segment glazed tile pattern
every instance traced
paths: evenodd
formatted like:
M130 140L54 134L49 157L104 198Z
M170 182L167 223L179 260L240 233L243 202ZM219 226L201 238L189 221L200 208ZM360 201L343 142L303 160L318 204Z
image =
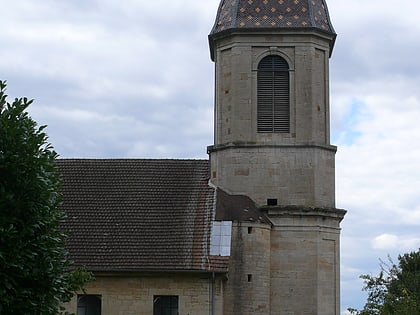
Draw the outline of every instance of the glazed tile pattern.
M215 24L212 30L211 34L215 34L230 29L244 29L267 28L316 28L331 33L335 34L334 30L330 21L326 4L324 0L222 0L220 4Z

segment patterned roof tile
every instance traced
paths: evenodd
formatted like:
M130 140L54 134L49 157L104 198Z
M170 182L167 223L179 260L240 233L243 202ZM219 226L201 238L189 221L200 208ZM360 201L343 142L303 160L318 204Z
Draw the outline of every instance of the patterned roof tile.
M334 30L329 17L328 10L325 0L222 0L220 4L215 23L210 36L231 29L235 29L284 28L316 28L330 33L335 34Z

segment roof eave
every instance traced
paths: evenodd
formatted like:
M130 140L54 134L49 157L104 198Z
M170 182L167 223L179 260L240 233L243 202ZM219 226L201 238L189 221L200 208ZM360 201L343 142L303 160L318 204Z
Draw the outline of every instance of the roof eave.
M166 274L164 275L177 274L224 274L228 273L228 270L214 269L216 270L210 269L160 269L162 270L156 269L136 269L130 270L132 269L112 270L100 270L91 269L87 268L87 270L91 272L96 276L111 277L140 275L144 275L146 274L151 275Z
M251 35L256 34L267 33L274 34L272 33L295 35L311 32L327 39L330 41L330 57L331 57L335 43L337 35L334 30L330 31L326 30L316 27L307 27L303 28L299 27L281 28L262 27L260 28L230 28L214 33L213 32L208 35L210 54L211 59L214 63L215 59L215 42L220 39L235 35L242 34L249 34Z

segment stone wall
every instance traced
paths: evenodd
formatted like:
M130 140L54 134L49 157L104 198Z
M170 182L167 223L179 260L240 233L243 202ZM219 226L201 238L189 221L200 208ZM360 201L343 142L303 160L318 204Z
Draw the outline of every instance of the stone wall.
M298 205L322 207L335 207L335 146L330 145L329 92L329 55L332 36L317 31L291 32L281 31L235 34L218 39L215 43L215 57L216 65L215 144L209 148L211 163L211 179L213 184L232 194L243 194L248 196L261 206L266 205L267 199L277 199L280 205ZM290 133L257 133L257 71L259 62L266 56L275 54L283 58L289 63L290 91Z
M229 268L229 278L226 284L224 295L225 299L223 315L270 315L270 225L248 222L234 222L232 229L232 243L231 256Z
M339 297L340 293L339 286L340 270L339 265L339 244L340 230L339 225L345 214L345 210L333 209L321 209L297 207L272 207L266 211L273 224L271 236L271 314L276 315L304 314L335 315L340 314L339 305Z
M269 147L250 145L235 145L212 152L211 158L212 180L214 184L232 194L238 194L247 195L259 205L267 205L267 199L277 199L279 205L298 205L324 207L335 207L335 149L327 147L307 146L285 146Z
M153 314L153 300L155 295L164 295L179 296L179 315L209 315L211 307L211 289L212 277L208 274L190 274L166 275L162 274L143 276L135 275L118 277L112 276L97 276L95 281L87 285L85 294L101 295L102 303L102 315L149 315ZM223 290L223 277L217 276L215 282L215 314L222 314L223 302L222 294ZM66 311L77 313L77 297L74 297L70 303L66 305Z
M257 35L250 34L234 35L216 41L216 69L215 104L215 145L240 142L253 142L261 144L272 144L312 143L329 144L330 140L329 95L329 57L331 37L325 35L318 32L289 33L284 31L272 31L266 34L262 32ZM290 78L290 134L257 133L257 72L259 61L269 55L279 55L288 62Z

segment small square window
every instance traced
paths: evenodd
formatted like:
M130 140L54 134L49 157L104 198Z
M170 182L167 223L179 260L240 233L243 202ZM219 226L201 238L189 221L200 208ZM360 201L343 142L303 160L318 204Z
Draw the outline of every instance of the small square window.
M153 315L178 315L178 311L179 297L177 296L154 296L153 305Z
M101 315L101 296L99 295L78 295L77 310L77 315Z
M267 205L270 206L277 206L278 204L278 200L273 198L269 199L267 199Z
M248 277L248 282L252 282L252 274L248 274L247 279Z

